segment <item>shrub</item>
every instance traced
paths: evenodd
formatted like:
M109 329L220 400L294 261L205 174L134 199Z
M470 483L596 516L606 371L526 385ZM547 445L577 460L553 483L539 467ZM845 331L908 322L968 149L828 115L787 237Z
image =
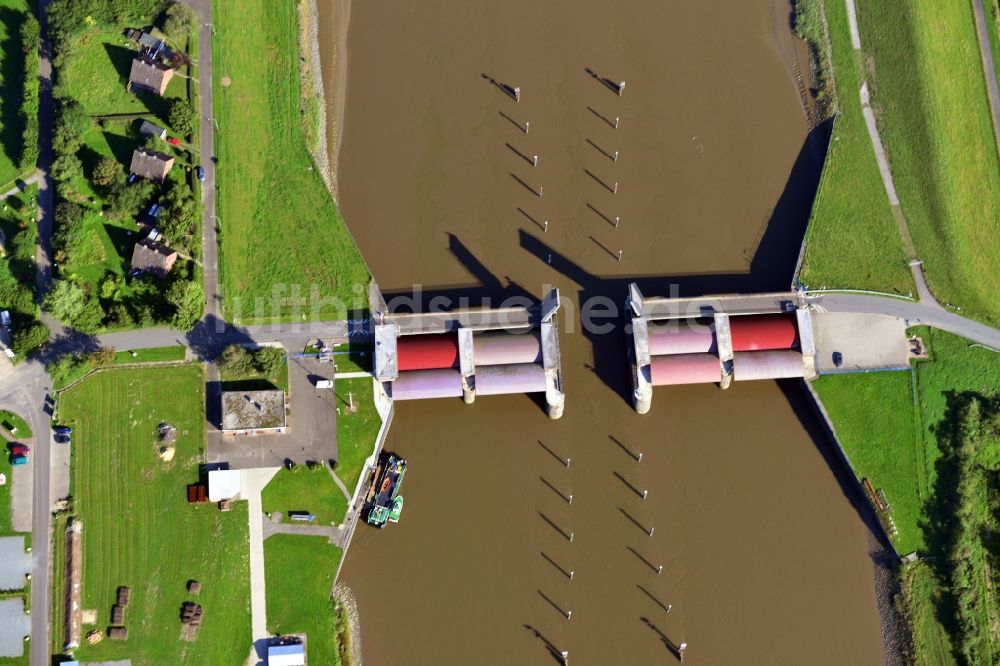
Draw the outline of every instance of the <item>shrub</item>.
M24 123L23 145L19 161L22 169L27 169L36 164L39 156L38 144L39 140L38 120L39 100L38 79L40 27L36 18L30 12L21 27L20 36L24 58L25 73L21 109L21 116Z
M183 42L191 33L198 21L198 17L190 6L177 2L173 2L168 8L164 16L161 28L170 40L176 43Z
M190 104L186 101L176 97L171 103L168 115L168 122L174 131L185 136L190 136L194 128L194 113Z
M111 156L101 156L98 160L94 168L91 180L94 185L99 188L106 191L120 181L124 181L124 171L121 164Z
M25 358L39 349L48 342L49 334L48 328L42 323L36 321L28 325L21 327L14 331L11 348L20 358Z

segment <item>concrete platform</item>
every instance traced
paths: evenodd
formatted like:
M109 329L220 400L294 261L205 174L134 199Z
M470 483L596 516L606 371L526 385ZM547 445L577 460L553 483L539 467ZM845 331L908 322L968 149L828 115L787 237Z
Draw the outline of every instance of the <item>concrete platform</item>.
M333 379L333 364L320 362L307 358L288 358L290 396L289 403L290 413L287 418L287 432L283 434L251 435L228 435L212 429L209 435L207 458L208 463L228 462L233 469L246 469L281 466L286 458L300 464L308 460L323 462L338 458L336 431L336 396L333 389L316 389L313 378Z
M22 657L26 648L24 637L30 635L30 617L24 613L24 604L21 598L0 600L0 657Z
M31 555L25 552L25 541L23 535L14 537L0 537L0 582L0 590L19 590L25 587L25 577L31 570Z
M905 319L886 315L842 313L819 313L813 312L813 323L816 351L817 372L824 374L877 370L908 369L910 356L907 340ZM839 367L834 359L835 353L839 353L842 361Z

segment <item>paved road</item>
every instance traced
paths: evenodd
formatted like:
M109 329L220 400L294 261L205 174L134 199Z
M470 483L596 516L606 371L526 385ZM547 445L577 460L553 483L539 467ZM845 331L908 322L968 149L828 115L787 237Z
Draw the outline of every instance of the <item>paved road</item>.
M844 312L885 314L904 318L909 325L930 325L1000 351L1000 330L995 329L935 306L923 303L885 297L849 294L826 294L810 297L810 301L830 312Z
M216 225L216 173L214 135L214 114L212 34L211 0L186 0L199 15L201 22L198 32L198 74L200 109L200 147L201 163L205 171L205 180L202 186L202 202L203 218L202 223L203 279L206 302L206 315L221 319L222 304L218 281L218 255Z
M50 437L48 437L48 416L41 411L45 396L50 385L48 376L39 361L21 364L26 374L21 385L29 397L27 407L36 436L33 452L35 469L34 484L32 538L33 549L31 605L32 640L30 650L30 663L39 666L50 663L50 573L52 569L51 554ZM38 246L36 253L36 278L38 299L43 298L51 284L51 239L53 224L54 191L50 173L53 158L52 141L54 122L52 79L51 46L47 39L47 8L50 0L38 0L38 10L41 32L39 77L39 194ZM47 317L42 320L49 323Z
M982 0L973 0L973 4L976 27L991 112L995 140L1000 151L1000 91L998 87L996 69L990 44L986 17Z

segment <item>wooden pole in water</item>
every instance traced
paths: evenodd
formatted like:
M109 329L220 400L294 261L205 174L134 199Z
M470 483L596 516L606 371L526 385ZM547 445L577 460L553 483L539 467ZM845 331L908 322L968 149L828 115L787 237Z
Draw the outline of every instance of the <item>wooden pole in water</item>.
M619 263L622 259L623 251L621 250L620 251L619 249L618 258Z
M548 220L544 220L543 223L543 232L547 232L548 228Z
M533 158L533 167L537 167L539 157L537 156L539 155L534 155Z
M620 218L621 217L617 216L615 218L615 225L614 223L615 228L618 228L620 223Z

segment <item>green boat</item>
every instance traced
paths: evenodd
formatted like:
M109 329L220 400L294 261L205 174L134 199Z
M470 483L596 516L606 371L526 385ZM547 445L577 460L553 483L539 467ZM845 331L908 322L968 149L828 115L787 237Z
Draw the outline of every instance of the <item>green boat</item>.
M369 511L366 519L369 524L382 529L387 522L398 522L403 506L403 499L399 494L400 487L407 467L406 461L391 454L376 477L376 481L369 492Z

